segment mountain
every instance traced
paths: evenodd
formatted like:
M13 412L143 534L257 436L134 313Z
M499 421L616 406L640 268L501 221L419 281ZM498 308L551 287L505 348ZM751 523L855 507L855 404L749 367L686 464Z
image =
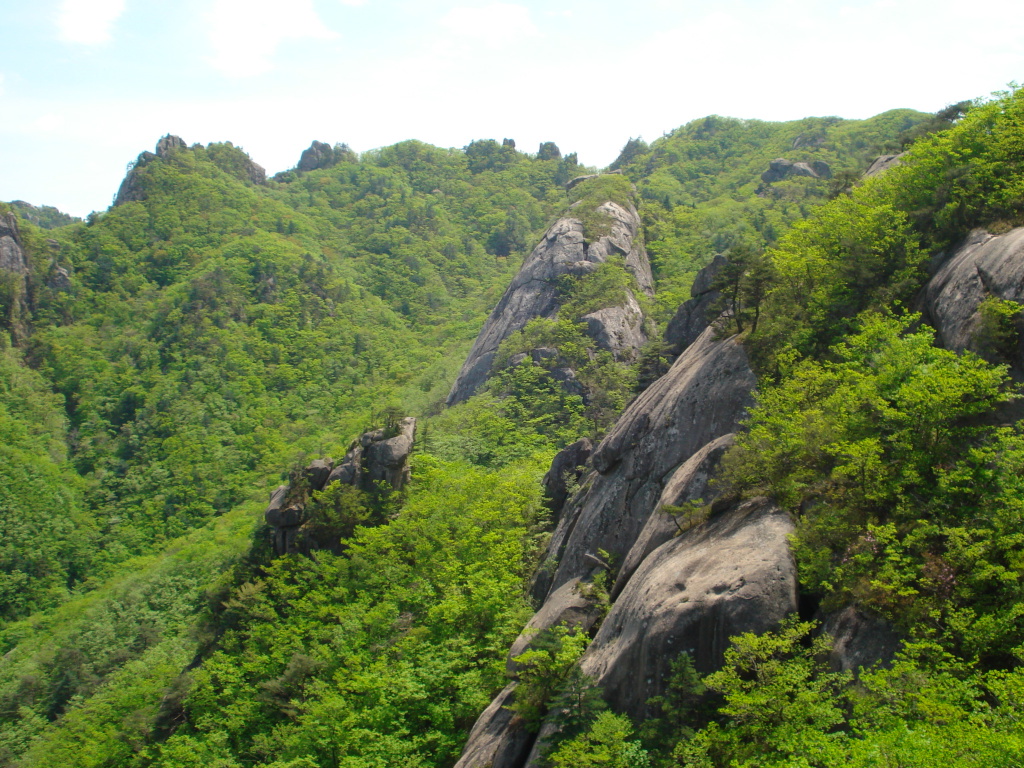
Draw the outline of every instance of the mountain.
M935 117L900 109L862 122L820 118L777 124L709 116L647 145L632 139L605 174L544 143L535 156L489 139L452 151L411 141L361 155L315 141L292 170L269 179L239 147L165 137L132 166L110 211L46 232L8 215L3 220L3 496L0 758L5 765L593 765L862 764L903 751L925 765L937 749L988 765L1018 759L1020 574L1016 413L1010 380L1019 367L1020 96L1014 94ZM884 153L889 169L860 177Z

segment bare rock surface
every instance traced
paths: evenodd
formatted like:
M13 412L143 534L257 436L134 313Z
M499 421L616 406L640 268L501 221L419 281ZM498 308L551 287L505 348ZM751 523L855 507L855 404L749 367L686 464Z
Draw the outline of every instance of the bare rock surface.
M835 669L841 671L854 671L862 667L869 667L877 664L888 665L902 645L900 638L891 625L882 618L864 613L852 605L844 609L827 616L822 624L822 631L833 638L833 647L829 660Z
M665 692L672 661L683 651L690 654L698 671L707 672L719 668L730 637L745 632L764 632L797 609L797 575L786 537L794 530L789 516L765 498L751 500L662 545L644 561L608 614L581 662L582 672L593 677L614 709L639 719L647 716L646 700Z
M573 579L587 578L598 567L591 559L602 549L619 563L626 556L659 503L664 487L678 467L706 444L735 430L752 401L751 393L757 382L742 346L736 339L716 340L710 328L676 360L669 372L638 396L595 450L590 462L595 471L586 477L583 489L563 512L552 538L542 573L553 572L551 579L537 578L534 595L539 599Z
M583 474L587 463L594 447L593 440L585 437L575 442L558 452L552 461L551 466L542 480L548 507L558 514L568 498L570 486L575 485Z
M877 157L869 166L862 176L865 178L874 176L887 170L892 167L901 163L906 153L899 153L897 154L888 154Z
M715 256L711 263L698 272L691 290L691 299L680 305L675 314L666 327L663 337L668 345L668 352L673 355L678 355L698 338L710 325L721 296L720 292L713 288L715 280L729 262L724 255L719 254Z
M640 289L649 295L653 293L653 281L647 256L639 233L640 219L635 209L607 201L597 208L612 219L610 232L591 244L585 240L582 221L569 215L556 221L527 258L491 314L477 338L448 397L448 404L453 405L468 399L489 376L496 352L502 341L521 329L533 318L550 318L556 315L562 300L558 288L558 278L564 275L581 276L593 271L613 254L621 254Z
M981 319L978 309L980 303L989 296L1024 304L1024 228L1018 228L997 237L983 230L974 230L961 246L951 253L925 288L922 303L925 314L937 330L939 339L944 347L957 351L974 349ZM1022 356L1018 353L1018 364L1022 363Z
M662 491L655 509L621 565L611 594L613 599L620 593L636 570L651 552L680 533L679 527L669 515L660 512L666 505L677 506L687 502L709 503L716 495L710 487L711 478L723 454L734 442L734 435L729 433L710 442L694 454L671 474Z
M578 628L585 632L593 627L601 613L596 607L594 602L582 593L580 581L575 580L562 585L549 596L540 609L531 619L510 648L507 660L507 670L511 673L517 669L514 659L528 650L539 633L558 625Z
M0 214L0 270L26 276L30 270L28 262L22 246L18 225L17 217L14 213Z
M636 358L639 351L647 342L647 336L644 330L644 315L640 306L634 296L629 294L625 305L603 308L583 316L581 320L587 325L587 335L594 339L598 347L612 353L616 360L630 361Z
M513 681L500 693L480 716L471 731L461 756L454 768L516 768L524 763L534 742L534 735L526 729L524 721L506 707L512 700L516 685Z
M314 140L309 148L302 152L297 168L298 171L306 172L329 167L335 164L336 160L334 155L334 151L332 146L324 142Z
M782 158L778 158L770 162L769 167L761 176L761 180L766 183L772 183L796 176L827 179L832 177L830 166L826 162L819 160L808 162L796 162Z

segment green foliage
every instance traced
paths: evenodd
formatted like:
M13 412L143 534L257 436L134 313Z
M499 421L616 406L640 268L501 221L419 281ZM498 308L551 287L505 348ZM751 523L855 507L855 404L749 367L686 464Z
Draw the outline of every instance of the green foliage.
M588 242L595 242L603 236L610 234L614 219L605 211L600 208L605 202L613 202L627 209L633 206L634 194L633 185L625 176L618 174L601 174L597 178L589 179L580 183L570 191L571 213L582 222L584 237Z
M556 768L648 768L650 763L649 757L638 740L629 740L633 733L632 725L626 717L609 712L603 712L598 715L589 729L581 735L562 743L547 756L547 764Z
M1013 359L1020 345L1020 333L1018 327L1021 314L1021 305L1016 302L1003 300L989 295L978 305L979 324L972 338L972 345L981 356L992 362L1007 362Z
M515 657L517 684L513 703L510 707L516 714L523 718L532 729L537 730L553 703L559 696L559 703L583 709L583 701L569 702L575 692L577 700L581 698L586 683L577 677L577 663L589 642L589 637L583 631L563 625L557 625L538 633L531 639L529 649ZM573 687L566 691L567 683Z
M560 292L565 299L559 310L559 317L577 322L585 315L600 309L625 305L631 293L635 291L635 281L626 268L624 257L615 255L598 265L596 270L580 277L567 275L562 277L560 283Z

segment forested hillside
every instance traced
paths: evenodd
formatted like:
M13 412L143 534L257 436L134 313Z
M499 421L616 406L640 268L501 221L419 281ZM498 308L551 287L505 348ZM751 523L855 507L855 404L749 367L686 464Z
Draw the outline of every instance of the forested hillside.
M81 222L0 211L0 653L0 764L14 766L454 766L473 724L511 677L520 685L506 712L535 746L532 765L931 765L934 754L951 749L967 765L1020 762L1022 575L1015 392L1019 363L1017 297L991 290L970 343L945 350L911 309L934 268L977 226L1001 235L1024 223L1020 95L931 115L899 109L862 122L820 117L780 124L708 116L649 144L632 139L606 174L545 142L534 155L489 139L446 150L411 141L362 154L315 142L293 170L271 177L231 143L190 146L170 136L132 165L112 207ZM803 620L855 605L907 643L903 656L857 679L824 663L826 639L810 639L811 625L788 620L777 634L744 635L708 678L676 650L676 674L644 722L631 722L577 662L624 590L624 552L558 550L560 525L598 483L584 472L610 476L632 411L683 363L687 345L663 335L702 269L725 255L708 277L709 319L725 313L705 339L749 356L761 385L755 408L723 461L715 493L734 505L769 496L792 524ZM503 330L475 390L445 406L460 366L522 265L579 248L550 279L549 307ZM408 485L307 484L309 461L332 456L328 467L391 435L402 416L418 418ZM574 582L582 620L551 622L528 647L516 641L547 589L587 555L602 566ZM263 510L280 482L322 545L279 553ZM679 533L713 524L722 507L695 503L653 513ZM584 442L591 446L570 475L540 483L557 453ZM875 157L907 149L891 170L860 183ZM628 345L606 340L622 306L632 322Z

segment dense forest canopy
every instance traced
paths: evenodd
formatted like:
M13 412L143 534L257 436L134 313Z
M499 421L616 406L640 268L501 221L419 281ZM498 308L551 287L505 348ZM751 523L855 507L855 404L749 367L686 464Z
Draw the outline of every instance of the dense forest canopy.
M542 760L555 766L898 765L1011 765L1024 754L1019 726L1024 608L1019 478L1024 446L1013 419L1017 305L993 301L980 354L944 350L909 307L928 276L929 259L981 226L996 234L1024 224L1024 96L1012 92L931 115L899 109L860 122L818 117L781 124L707 116L648 144L632 138L607 173L600 175L546 141L534 155L489 139L446 150L412 140L359 155L340 144L269 180L237 146L169 144L131 169L118 204L81 222L11 203L24 264L0 274L0 764L12 766L452 766L476 718L507 681L506 653L532 611L528 588L553 526L539 483L556 452L582 437L600 439L626 405L672 362L659 338L701 269L723 252L733 265L715 283L730 314L718 332L741 335L762 383L745 431L724 460L721 484L735 499L769 494L798 521L792 544L805 597L827 609L856 602L888 620L907 642L894 664L853 677L830 669L812 624L792 619L774 634L738 637L721 670L701 679L682 655L660 718L636 724L605 706L573 669L589 638L563 630L529 652L517 712L526 719L554 710L576 713ZM498 371L472 399L446 410L443 401L475 336L522 262L556 219L575 211L590 242L611 226L595 207L607 199L638 210L653 270L656 296L641 302L655 332L636 361L602 356L580 329L585 314L620 301L635 286L618 260L560 284L565 299L558 317L529 324L500 347ZM262 515L269 492L316 457L342 458L362 432L385 425L396 413L420 418L410 485L394 495L331 486L311 498L337 533L333 546L311 554L275 556ZM507 367L509 359L549 346L579 370L587 398L553 385L543 362ZM859 178L876 156L904 151L899 164L878 176Z

